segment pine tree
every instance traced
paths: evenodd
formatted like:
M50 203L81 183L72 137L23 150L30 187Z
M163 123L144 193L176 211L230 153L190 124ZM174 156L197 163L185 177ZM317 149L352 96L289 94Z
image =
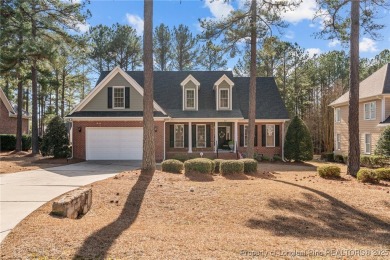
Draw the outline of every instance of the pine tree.
M384 130L381 134L381 135L377 143L375 154L377 154L385 156L390 157L390 126L389 126L384 129Z
M174 27L172 36L173 42L173 53L172 58L173 66L176 70L180 71L191 70L196 67L197 47L196 48L197 41L190 31L188 26L181 24L177 27L178 28Z
M162 23L157 27L155 28L154 35L154 56L156 64L155 66L157 70L163 71L167 71L171 68L172 52L172 42L171 33L168 26L166 26Z
M203 68L209 71L219 70L223 70L225 69L227 64L227 60L225 59L224 58L224 54L222 48L219 46L215 45L210 41L209 41L204 45L202 46L200 54L198 58L198 62L202 68Z
M284 151L284 155L287 160L293 160L297 162L312 160L313 158L313 148L312 139L309 130L305 124L302 119L297 116L295 116L291 122L286 133Z

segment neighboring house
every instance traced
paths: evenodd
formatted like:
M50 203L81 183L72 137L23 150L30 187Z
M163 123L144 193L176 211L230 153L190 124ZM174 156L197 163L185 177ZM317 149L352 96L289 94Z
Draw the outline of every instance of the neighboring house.
M360 140L361 154L373 154L375 150L377 142L385 126L390 126L390 64L387 64L381 68L360 83L359 92L359 122L359 128ZM335 146L334 150L335 154L348 154L349 145L348 122L348 114L349 92L348 92L330 104L334 109L334 134Z
M218 149L219 157L236 157L231 152L245 153L248 140L247 133L249 89L249 77L233 77L232 71L163 71L155 71L154 76L154 109L155 131L156 161L160 161L167 158L171 158L181 154L194 153L198 155L202 152L204 157L215 158ZM96 86L81 103L76 106L66 117L73 124L72 131L73 157L88 160L109 160L142 159L143 117L143 87L144 76L142 71L132 71L126 72L117 67L110 72L102 72ZM278 155L283 157L284 130L285 122L290 119L273 78L262 77L257 79L256 110L256 137L254 141L256 152L269 156ZM226 151L229 139L234 142L232 151Z
M17 108L16 106L12 106L10 102L6 96L1 88L0 89L0 134L16 134L17 124ZM22 121L22 133L24 134L28 134L29 132L29 116L27 112L23 110Z

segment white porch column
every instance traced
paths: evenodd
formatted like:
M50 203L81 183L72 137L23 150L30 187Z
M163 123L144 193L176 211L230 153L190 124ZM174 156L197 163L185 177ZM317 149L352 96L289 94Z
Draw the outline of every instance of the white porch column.
M215 152L217 152L218 144L218 123L216 120L215 125L215 130L214 128L215 132L214 130L215 135L214 140Z
M282 151L282 158L283 162L285 160L284 157L284 146L285 132L284 134L285 130L284 129L285 125L285 121L283 121L282 126L281 137L282 135L282 147L281 145Z
M188 153L192 153L192 122L189 122L188 129Z
M234 123L234 153L236 153L236 149L238 140L238 124L236 120Z

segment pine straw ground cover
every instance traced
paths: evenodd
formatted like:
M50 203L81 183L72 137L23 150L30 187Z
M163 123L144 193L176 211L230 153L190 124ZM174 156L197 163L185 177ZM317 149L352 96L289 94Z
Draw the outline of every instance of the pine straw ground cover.
M46 204L30 215L15 228L1 244L1 258L86 259L236 259L249 259L253 256L261 258L290 259L286 254L298 254L302 259L304 253L316 253L318 259L329 250L364 250L372 255L368 259L388 259L390 250L390 182L384 182L380 185L361 184L347 175L342 167L342 180L328 180L318 177L315 171L317 163L303 165L285 164L260 164L258 173L251 175L240 175L219 176L170 174L158 171L152 175L140 175L139 171L124 172L112 178L93 184L93 204L91 210L80 219L74 220L57 218L50 215L51 203ZM342 254L355 254L354 259L363 258L354 251L339 251L338 257ZM335 259L329 253L325 259ZM385 255L380 257L374 254Z

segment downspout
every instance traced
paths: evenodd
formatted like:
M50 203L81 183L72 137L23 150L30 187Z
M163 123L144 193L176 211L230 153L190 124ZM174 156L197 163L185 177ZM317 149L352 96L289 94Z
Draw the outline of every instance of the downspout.
M166 122L164 119L163 136L164 134L163 141L163 162L166 158Z

